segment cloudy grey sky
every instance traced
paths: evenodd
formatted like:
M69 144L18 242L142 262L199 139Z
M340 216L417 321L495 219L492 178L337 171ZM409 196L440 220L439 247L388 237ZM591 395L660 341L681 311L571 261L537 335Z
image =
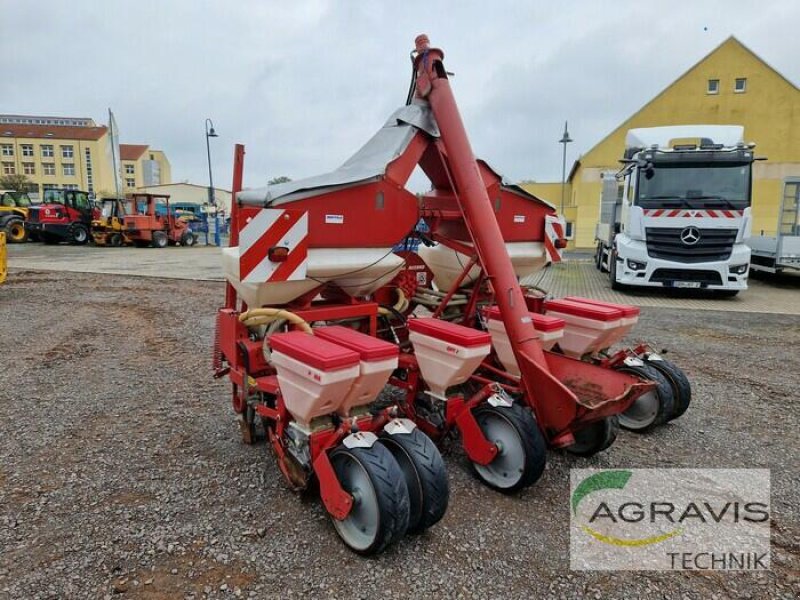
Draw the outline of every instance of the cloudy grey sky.
M580 1L387 2L346 0L271 1L139 0L132 2L90 0L57 1L0 0L0 112L91 117L105 123L108 106L114 110L125 143L148 143L167 152L175 179L207 184L204 119L211 116L221 137L212 140L215 181L222 187L230 187L233 143L246 144L245 186L260 186L276 174L299 178L334 169L360 147L405 99L410 75L409 52L418 33L427 32L433 44L443 48L459 105L476 153L510 179L560 180L561 164L559 138L566 118L575 143L569 146L568 161L576 158L732 33L796 84L800 83L800 4L797 0L640 2Z

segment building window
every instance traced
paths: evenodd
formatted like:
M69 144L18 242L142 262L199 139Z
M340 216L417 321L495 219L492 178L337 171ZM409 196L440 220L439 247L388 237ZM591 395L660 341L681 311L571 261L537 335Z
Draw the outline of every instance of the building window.
M55 176L56 172L54 163L42 163L43 174L47 176Z
M719 94L719 79L709 79L707 87L707 94Z
M65 163L62 165L63 169L63 175L66 176L74 176L75 174L75 167L74 163Z
M134 175L135 169L134 165L126 164L125 167L125 173L129 175Z
M12 175L16 173L15 166L16 165L12 162L4 162L2 163L3 167L3 174L6 175Z
M571 222L566 222L565 231L565 238L568 240L572 240L574 236L574 229L573 225L575 225Z
M33 145L26 144L22 144L24 145L21 145L22 156L26 157L30 157L34 156Z
M85 150L85 167L87 186L89 194L93 196L94 195L93 174L93 169L92 165L91 152L88 146Z
M72 145L62 145L61 148L62 154L62 158L69 158L69 159L73 158L74 154Z
M734 89L735 93L744 93L746 90L747 78L736 78L735 81L735 85Z
M2 154L2 156L14 156L14 149L13 145L12 145L5 144L0 147L0 154Z
M54 149L53 145L41 145L41 154L43 158L52 158L54 155Z
M29 163L25 162L27 163L22 163L23 169L23 173L26 175L35 175L35 167L34 163Z
M62 187L66 190L78 190L79 188L77 184L66 184Z
M42 186L43 192L45 192L49 190L54 190L58 189L58 185L56 184L43 184Z
M131 188L135 187L135 179L133 178L126 178L126 186Z

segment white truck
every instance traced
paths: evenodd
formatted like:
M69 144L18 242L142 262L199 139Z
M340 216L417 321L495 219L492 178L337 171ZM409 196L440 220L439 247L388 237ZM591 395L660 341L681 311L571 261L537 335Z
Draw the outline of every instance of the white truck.
M800 177L786 178L784 184L783 197L775 236L764 235L752 236L747 242L752 252L751 270L776 274L788 269L800 270Z
M745 241L750 236L753 145L743 143L743 126L688 125L631 129L627 132L623 169L615 174L604 174L599 223L596 228L596 266L609 275L613 289L629 286L643 286L665 288L699 288L716 291L720 296L733 296L746 289L751 252Z

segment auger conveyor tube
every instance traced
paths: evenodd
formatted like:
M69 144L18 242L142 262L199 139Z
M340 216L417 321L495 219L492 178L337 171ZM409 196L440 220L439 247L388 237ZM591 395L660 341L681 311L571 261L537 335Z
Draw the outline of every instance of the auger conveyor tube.
M551 436L567 431L576 414L577 397L550 373L544 352L538 340L519 284L517 279L466 133L443 62L443 52L439 49L431 48L427 36L419 35L415 42L416 96L429 102L438 125L455 191L482 266L492 287L521 372L521 380L540 421L548 424Z

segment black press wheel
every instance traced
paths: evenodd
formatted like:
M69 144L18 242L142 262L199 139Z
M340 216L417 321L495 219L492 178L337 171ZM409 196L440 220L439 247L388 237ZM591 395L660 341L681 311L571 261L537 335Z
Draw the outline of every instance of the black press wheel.
M28 233L25 227L22 219L12 218L5 225L6 238L11 243L25 243L28 239Z
M672 415L667 420L673 420L683 415L688 408L691 402L691 385L686 375L683 370L673 363L664 359L648 359L647 364L661 372L669 381L672 387L673 395L675 401Z
M627 373L656 382L657 387L636 399L632 405L624 412L619 415L619 424L624 428L639 433L645 433L667 422L670 418L674 411L675 401L671 384L664 373L645 363L640 365L623 365L615 369L621 372Z
M504 493L512 493L529 486L537 481L543 473L546 462L546 444L529 409L515 403L510 407L494 407L486 403L475 410L475 417L484 434L489 441L497 445L499 451L492 462L487 465L473 464L474 469L480 479L490 487Z
M354 501L351 511L343 521L333 519L334 528L346 545L359 554L369 555L378 553L401 538L407 531L409 520L409 493L402 470L388 449L379 443L369 448L352 448L340 447L331 454L331 461L343 489L352 494Z
M409 533L421 532L438 522L445 514L449 498L449 487L445 465L440 453L430 438L416 427L409 433L401 433L389 434L383 431L380 436L380 441L392 454L403 472L408 490L410 503Z
M85 245L89 240L89 232L87 227L80 223L73 223L68 230L68 238L71 244L78 245Z
M578 456L588 457L598 453L606 449L612 445L616 439L619 429L619 419L615 416L611 416L594 422L574 433L575 440L575 444L566 448L567 451Z
M152 246L155 248L165 248L168 244L168 237L166 233L162 231L154 231L152 235Z

